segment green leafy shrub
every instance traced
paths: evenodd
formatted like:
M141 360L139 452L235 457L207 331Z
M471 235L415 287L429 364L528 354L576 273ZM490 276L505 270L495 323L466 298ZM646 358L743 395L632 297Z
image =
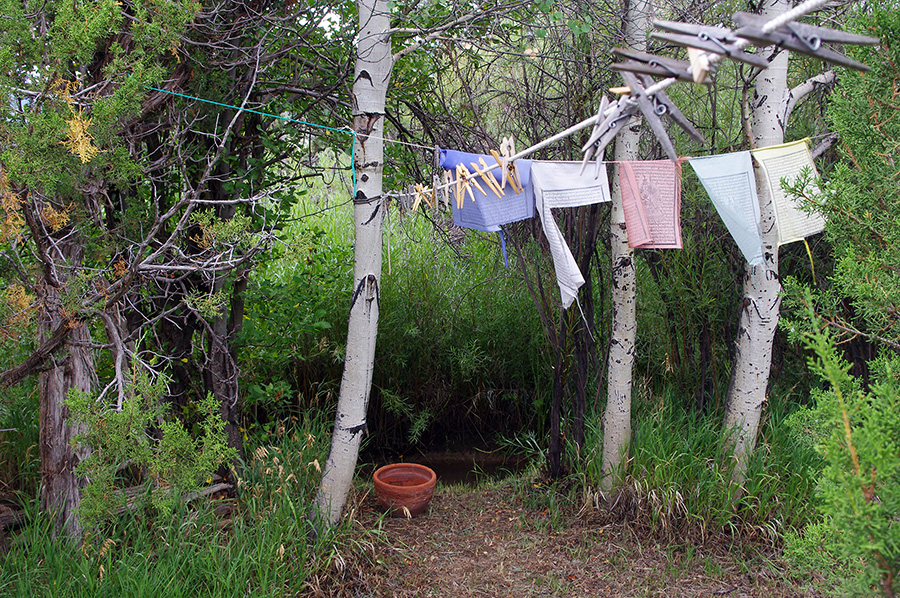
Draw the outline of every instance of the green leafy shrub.
M245 427L249 432L256 433L269 422L298 415L308 407L327 408L316 401L338 382L343 358L343 341L338 323L347 316L335 296L344 296L342 272L351 263L347 247L335 245L325 238L325 233L313 226L295 224L281 234L288 245L276 247L271 258L255 272L244 294L245 311L240 332L235 340L241 367L245 409L250 417Z
M235 457L235 451L227 446L224 433L224 422L219 415L217 402L211 393L196 406L200 417L196 426L197 436L191 434L180 419L168 415L168 407L163 401L168 380L163 374L153 380L147 372L135 372L119 411L87 393L72 389L67 401L72 424L79 432L73 439L74 444L90 447L90 455L78 463L76 472L89 480L82 493L79 514L86 529L94 526L127 505L128 495L124 492L126 484L134 482L146 485L149 504L166 514L171 512L183 493L190 492L209 482L218 466ZM127 470L131 475L122 474Z
M233 500L197 501L176 505L170 517L144 510L131 511L87 535L82 546L53 539L51 519L38 511L38 500L26 504L28 522L0 560L0 596L94 598L98 596L234 597L275 598L312 595L331 576L338 576L372 550L356 529L351 540L349 518L336 528L309 541L307 514L312 506L320 475L317 466L328 452L328 417L319 413L281 423L265 445L247 444L247 461L239 460L235 468L239 496Z
M876 364L880 374L867 392L863 390L859 381L849 374L849 365L837 352L829 332L811 309L809 313L813 326L802 335L806 345L815 354L809 365L828 385L828 389L815 392L817 421L821 423L821 429L809 428L809 434L820 434L817 446L824 458L824 467L819 489L822 497L821 510L826 516L825 521L836 529L842 538L841 553L845 558L865 561L864 581L871 583L877 579L885 596L894 596L894 581L900 571L900 394L898 390L899 359L895 356L884 357Z
M844 72L826 112L834 131L839 135L841 160L816 189L800 184L791 189L826 217L826 237L833 247L834 267L811 289L795 281L787 280L785 306L798 312L793 321L785 320L785 326L813 352L809 368L825 382L827 388L812 392L815 405L792 421L797 434L821 453L823 468L818 489L823 526L830 526L841 540L838 558L861 567L850 594L871 593L877 588L886 596L893 596L900 567L900 393L897 388L900 365L900 272L896 267L900 254L900 208L896 185L900 164L895 159L900 127L896 91L900 82L900 10L879 6L867 9L851 26L882 39L880 47L855 48L853 57L872 67L871 73Z
M823 581L820 585L848 590L847 581L858 577L862 569L858 560L847 558L843 553L842 547L845 540L830 520L821 520L810 524L801 530L787 530L784 540L784 556L807 580L811 576L817 576Z

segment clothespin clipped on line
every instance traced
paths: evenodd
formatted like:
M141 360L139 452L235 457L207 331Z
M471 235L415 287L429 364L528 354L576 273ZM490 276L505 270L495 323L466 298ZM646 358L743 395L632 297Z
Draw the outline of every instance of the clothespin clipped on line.
M632 101L630 94L624 94L617 100L604 109L604 103L609 102L605 96L601 102L601 108L598 113L598 120L589 139L581 149L586 154L583 163L583 168L592 156L596 157L598 167L602 161L605 149L631 116L635 115L638 111L637 104Z
M768 20L764 17L744 12L738 12L733 15L733 19L740 27L733 33L737 36L750 40L753 44L761 47L775 45L781 48L800 53L832 63L867 72L871 68L823 45L825 43L835 43L853 45L876 45L880 42L878 38L848 33L841 31L794 22L790 22L783 26L770 32L763 30Z
M708 26L669 21L654 20L652 25L668 33L651 32L651 37L686 47L708 52L710 60L716 54L726 56L734 60L762 69L768 68L768 60L761 55L748 53L743 50L747 42L728 28L715 26ZM695 69L692 65L692 76ZM718 60L711 60L712 64Z
M617 71L625 71L666 78L671 77L684 81L693 81L691 65L687 62L621 48L613 48L613 54L627 61L613 64L610 68ZM610 90L615 94L615 90Z
M500 151L491 150L491 154L501 167L501 189L504 189L508 180L515 194L519 194L523 193L518 168L515 161L511 160L512 156L516 155L514 139L511 137L505 137L501 139Z
M422 184L418 183L414 185L415 200L412 207L412 211L416 211L423 200L429 207L431 204L426 193L426 190Z
M402 190L397 193L397 203L401 213L406 212L411 210L411 190L408 186L407 188Z
M611 111L609 98L604 94L601 99L600 107L596 119L594 131L589 141L582 149L584 156L581 167L580 174L583 173L589 161L594 157L596 158L595 179L599 176L602 163L605 145L601 148L596 147L597 141L593 141L598 128L603 124L608 115ZM631 91L626 87L621 88L611 88L610 92L624 95ZM594 143L596 152L589 151Z
M631 90L645 119L670 159L677 162L677 154L661 120L659 116L666 116L685 131L692 139L701 144L705 143L704 137L662 91L657 92L650 96L645 93L645 88L653 84L652 79L646 75L637 76L628 72L621 72L622 76L628 86Z
M695 140L701 143L705 142L702 135L669 99L663 91L657 91L652 95L647 95L645 89L653 84L653 80L647 75L638 76L628 71L622 71L621 74L630 91L607 109L601 110L599 114L605 117L595 128L587 143L583 146L582 151L587 153L583 165L587 162L592 154L600 161L606 147L623 127L626 120L640 111L669 158L676 162L677 156L674 147L666 132L660 117L665 115L679 126Z
M457 180L456 184L457 196L456 200L458 208L462 209L466 191L474 204L475 200L472 188L473 184L483 196L487 194L477 180L467 168L462 163L456 166Z
M442 170L441 175L441 197L440 201L448 208L450 207L450 188L451 184L450 179L450 171L446 170Z
M699 84L708 84L707 77L710 73L715 71L715 63L720 59L722 55L716 54L712 54L706 51L691 47L687 47L687 51L690 65L690 70L693 82Z
M504 196L505 194L499 184L490 172L483 158L479 158L480 165L473 162L470 162L475 174L479 176L495 194L499 198Z

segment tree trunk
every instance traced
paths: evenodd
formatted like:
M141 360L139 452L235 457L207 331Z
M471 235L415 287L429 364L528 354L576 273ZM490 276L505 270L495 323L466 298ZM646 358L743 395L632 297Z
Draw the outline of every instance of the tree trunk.
M212 392L219 404L220 415L225 424L224 429L229 447L236 450L238 457L243 456L243 445L240 426L239 385L239 370L232 346L232 341L235 335L234 324L242 318L243 302L241 295L246 286L246 280L239 276L230 289L229 308L225 310L210 324L209 357L205 368L207 390ZM217 207L217 216L224 220L232 220L236 211L233 205ZM219 276L212 282L212 293L222 293L228 288L225 276ZM220 197L226 196L220 191L215 194Z
M739 484L744 481L750 457L754 449L770 373L774 334L778 325L781 287L778 272L777 231L773 203L761 170L756 168L756 181L761 211L761 223L765 262L757 266L745 265L742 307L735 349L735 358L726 399L725 430L733 436L730 438L735 465L731 479ZM754 147L765 147L783 143L788 93L787 80L788 52L780 52L771 62L770 66L757 77L751 102L751 119L752 143ZM789 9L787 0L766 0L762 14L771 19Z
M362 436L366 429L366 418L373 371L379 311L379 291L382 263L382 235L384 212L382 202L383 144L385 101L393 60L391 53L389 6L387 0L358 0L359 36L353 91L353 126L356 133L355 165L357 180L354 215L355 229L354 280L349 316L344 368L330 450L316 500L317 513L327 525L338 523L351 486Z
M41 468L41 509L52 516L54 536L61 535L80 542L82 531L77 514L83 480L75 475L75 466L89 453L85 447L72 447L72 439L80 431L68 423L68 408L65 404L69 390L74 388L89 393L94 375L93 359L89 347L91 339L88 327L80 322L67 321L58 289L45 282L42 313L39 323L39 343L44 342L61 323L72 329L61 351L49 362L54 365L41 373L39 379L40 404L39 425ZM73 266L77 268L81 262L81 250L68 245L62 248Z
M230 332L228 314L222 314L210 324L209 358L204 371L207 389L218 400L221 419L225 422L225 432L228 446L236 450L238 456L243 455L243 444L240 429L240 408L238 400L238 379L239 373L237 363L232 352L230 340L233 336Z
M550 474L553 479L558 479L562 473L562 441L561 430L562 402L565 391L565 384L568 377L570 366L568 356L570 348L567 343L568 338L569 320L566 310L560 309L559 314L559 341L556 347L556 364L554 368L551 403L550 425L551 437L548 457Z
M610 230L611 236L611 287L612 321L607 373L607 403L603 418L603 445L601 490L608 494L621 483L624 465L631 436L631 413L632 379L636 330L636 277L633 251L628 244L619 178L613 177ZM646 32L650 21L651 1L637 0L629 3L625 23L625 45L641 52L646 49ZM616 138L615 161L635 160L638 156L640 134L639 119L632 119L624 130Z

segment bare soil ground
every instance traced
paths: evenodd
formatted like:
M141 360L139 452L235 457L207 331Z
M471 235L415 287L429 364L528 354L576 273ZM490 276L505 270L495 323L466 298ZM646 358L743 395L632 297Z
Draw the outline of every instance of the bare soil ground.
M639 537L627 523L603 524L597 513L554 513L549 509L529 508L516 488L502 481L476 488L438 485L428 511L413 519L384 518L373 493L364 488L355 500L355 520L365 541L346 547L338 564L342 572L318 587L316 593L329 596L408 597L548 597L651 596L682 597L715 596L767 598L821 596L804 580L791 579L784 573L774 549L756 546L751 550L721 541L699 546L674 542L665 544ZM379 529L375 536L364 536L364 530Z

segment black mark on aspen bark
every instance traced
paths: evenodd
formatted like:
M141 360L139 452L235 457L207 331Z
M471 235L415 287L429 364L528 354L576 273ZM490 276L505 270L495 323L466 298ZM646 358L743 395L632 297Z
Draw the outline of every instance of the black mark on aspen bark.
M360 424L360 425L347 428L346 427L346 431L350 433L354 436L360 433L367 431L367 424L365 423Z
M380 206L380 202L375 208L370 216L362 225L366 225L373 221L376 216L379 212Z
M620 289L620 279L622 272L632 269L632 260L630 256L624 256L619 258L613 266L612 277L612 284L615 289ZM624 292L628 287L627 281L621 288Z
M357 138L362 146L364 147L369 135L372 133L378 121L384 115L380 113L368 112L366 113L357 115L354 119L354 128L357 134Z

